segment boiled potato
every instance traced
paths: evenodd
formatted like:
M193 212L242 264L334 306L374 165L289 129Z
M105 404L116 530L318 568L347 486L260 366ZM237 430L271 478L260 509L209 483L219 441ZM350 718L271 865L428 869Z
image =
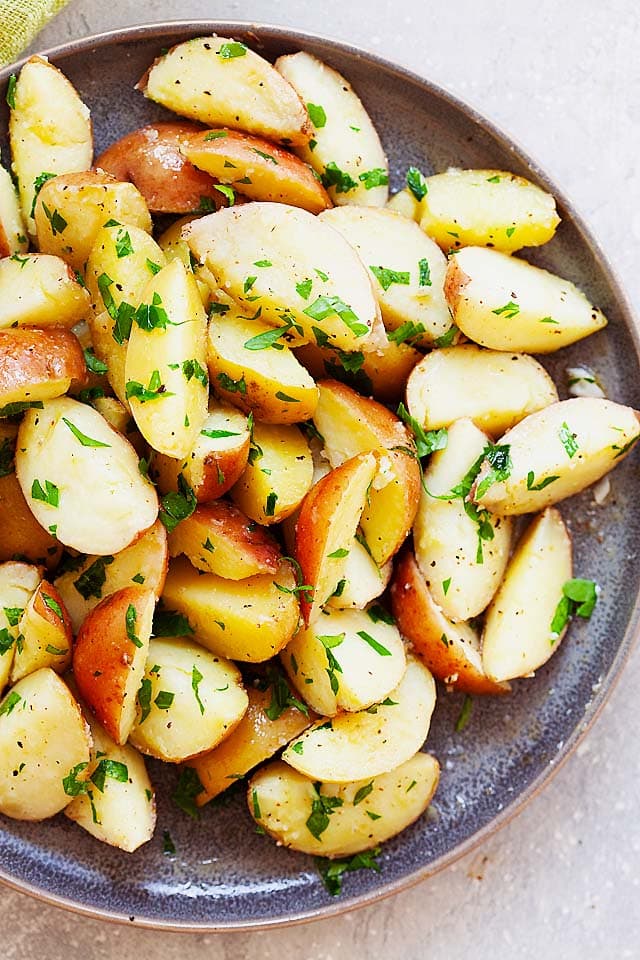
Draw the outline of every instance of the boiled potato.
M465 621L477 616L485 609L500 584L509 557L512 526L512 520L487 514L469 515L469 506L462 497L446 496L461 483L487 448L489 438L468 419L457 420L449 429L446 447L434 453L425 472L420 503L413 528L416 559L433 597L445 616L454 621Z
M219 500L196 507L193 514L180 522L169 536L169 547L172 558L184 553L193 565L199 569L228 579L239 580L262 573L276 573L282 557L277 542L264 528L251 521L238 509L226 501Z
M472 695L501 694L509 692L509 684L496 682L487 676L482 664L480 639L475 629L468 623L455 623L448 619L435 601L411 551L405 550L396 563L390 591L393 611L403 637L411 643L413 652L429 669L435 677L443 681L449 687Z
M19 637L16 647L10 678L12 684L44 667L49 667L62 674L71 664L72 638L71 622L60 595L53 586L45 581L41 581L36 590L29 599L20 619L18 627Z
M301 852L326 857L349 857L358 852L371 848L403 831L426 810L435 792L439 778L439 765L433 755L419 753L389 772L373 778L347 784L316 784L280 760L263 767L249 782L248 795L249 809L256 822L282 845ZM328 825L309 819L318 808L329 808ZM323 805L320 800L321 796L327 799Z
M211 381L219 395L248 413L253 412L256 418L265 423L293 423L306 421L312 417L317 404L318 392L313 380L288 347L273 337L279 332L261 321L248 318L235 309L212 319L208 332L208 362Z
M465 335L482 346L498 350L549 353L589 336L606 326L607 319L574 284L542 269L498 251L469 246L450 259L445 282L445 293L452 311L454 322Z
M91 407L65 397L46 401L42 409L28 410L20 426L16 454L16 473L25 498L38 522L56 536L60 542L81 552L105 555L117 553L131 543L156 520L158 503L154 488L140 473L137 456L130 444Z
M242 511L253 520L266 525L278 523L296 510L311 486L313 474L313 462L306 438L296 426L288 424L272 424L256 423L253 430L249 461L242 475L231 491L232 498Z
M43 565L50 569L56 568L62 553L62 545L46 530L37 522L26 501L16 475L12 460L15 442L5 439L0 441L0 515L2 519L0 526L0 564L10 560L15 556L20 556L31 562ZM0 438L2 435L2 421L0 421Z
M409 219L419 223L421 212L420 202L409 188L405 187L389 199L386 204L386 208Z
M177 113L211 126L227 126L288 143L299 144L308 141L309 123L306 111L292 88L274 69L271 64L240 42L218 36L193 39L177 45L155 61L138 85L147 97Z
M6 169L0 165L0 257L7 257L17 254L24 254L28 249L28 240L26 227L22 215L17 193L10 175Z
M426 178L427 191L420 204L420 227L445 250L471 246L487 246L509 254L526 246L539 246L551 240L560 221L556 211L555 200L551 195L524 178L508 172L492 169L463 169L451 168L445 172Z
M248 705L247 711L233 731L213 750L189 762L189 766L195 770L203 788L195 800L200 807L221 793L259 764L270 758L313 722L307 711L303 712L299 706L285 705L282 701L291 696L284 679L278 674L273 684L264 689L247 687Z
M185 229L184 234L195 257L208 268L216 283L243 308L261 311L261 320L281 329L294 341L317 342L344 350L357 350L369 338L378 310L369 276L353 248L330 226L303 210L286 204L256 202L216 213L192 222Z
M165 606L182 614L188 619L200 643L217 655L247 662L262 662L277 654L289 641L298 627L299 611L296 580L291 565L286 561L282 561L276 574L261 574L235 581L197 571L184 557L171 561L162 597Z
M407 406L412 417L428 430L447 427L458 419L469 418L481 429L495 437L499 436L526 416L558 400L558 393L554 383L540 363L531 356L483 349L473 344L464 344L431 352L413 368L406 385Z
M84 620L103 598L133 584L141 585L153 591L158 599L164 585L168 563L167 533L163 524L158 520L128 547L113 556L95 556L80 557L71 564L71 568L60 572L54 583L62 598L71 619L74 632L78 632Z
M325 610L324 615L307 628L298 632L281 654L281 660L293 685L314 710L325 717L332 716L343 710L354 712L366 709L388 697L401 680L406 668L405 650L399 632L381 608L372 607L369 611L357 610Z
M58 257L42 254L28 254L23 257L4 258L0 260L0 329L26 326L42 328L52 326L70 328L88 315L90 304L89 295L65 262Z
M276 62L276 68L294 88L307 107L312 123L312 139L296 148L300 157L312 166L320 176L334 203L383 207L388 197L388 163L377 133L364 106L347 80L335 70L307 52L299 52L293 55L281 56Z
M124 436L131 444L139 455L144 457L148 452L148 447L144 439L138 431L130 412L117 398L108 396L92 398L91 404L110 425Z
M392 560L379 567L367 549L358 539L354 538L349 547L343 574L344 582L339 592L334 592L328 602L328 606L338 609L346 609L351 608L362 610L371 601L382 594L386 588L390 579L392 571Z
M88 109L64 74L44 58L33 55L21 69L15 88L9 123L10 144L13 161L12 168L18 182L22 213L30 234L35 234L33 215L34 201L43 176L85 171L91 167L93 151L92 128Z
M572 577L572 558L571 541L559 511L550 507L532 522L520 542L507 568L503 582L487 613L483 637L482 662L487 675L496 682L529 675L547 661L558 648L566 629L566 623L559 631L555 631L552 622L557 608L563 596L563 584Z
M86 368L82 349L76 337L68 330L61 328L52 328L41 330L29 327L0 330L0 408L16 403L28 403L50 399L65 394L73 383L80 385L86 384Z
M198 502L206 502L222 496L238 481L246 468L250 446L250 434L246 416L234 407L221 403L210 408L208 415L192 448L183 460L177 460L155 452L150 471L162 494L177 490L180 477L189 486Z
M174 260L161 269L151 280L143 293L143 301L131 330L125 361L126 392L136 424L147 441L158 452L174 458L183 458L191 452L207 417L208 407L208 377L206 367L206 317L194 279L179 260ZM139 311L144 311L139 320Z
M136 722L130 734L130 742L144 753L168 762L180 762L211 750L239 724L247 708L248 701L238 668L229 661L219 658L189 639L152 639L149 648L145 675L137 694Z
M39 585L41 578L38 568L24 562L9 561L0 564L0 694L9 681L14 658L16 641L19 635L19 623L27 604Z
M119 256L126 257L131 245L127 232L127 226L134 226L150 234L152 226L150 214L143 196L132 184L118 181L109 175L100 171L62 174L46 182L38 193L34 209L37 243L41 252L60 256L76 270L82 270L98 235L107 222L114 221L125 225L118 231Z
M0 705L0 813L19 820L40 820L54 815L62 810L86 779L91 743L89 730L78 705L65 684L52 669L44 668L19 681L5 696Z
M321 214L321 219L343 235L358 253L364 264L368 267L385 326L388 331L400 331L398 335L407 335L413 345L430 346L447 332L451 325L451 316L444 295L444 282L447 265L446 259L436 244L416 224L387 209L342 206Z
M631 408L602 399L576 398L555 403L527 417L506 433L499 441L499 446L507 450L509 461L506 480L497 479L494 466L486 462L480 472L475 486L474 499L483 507L500 516L533 512L580 492L610 471L625 457L640 436L640 419L638 413Z
M126 742L135 721L136 711L136 697L144 672L151 631L156 598L152 590L138 586L128 586L103 599L85 618L78 634L73 654L73 672L80 694L110 736L120 745Z
M185 216L173 222L158 238L158 243L168 261L175 259L180 259L186 268L192 270L204 308L208 309L215 294L209 284L202 279L198 270L193 267L197 265L192 264L189 246L182 235L183 228L193 220L195 216Z

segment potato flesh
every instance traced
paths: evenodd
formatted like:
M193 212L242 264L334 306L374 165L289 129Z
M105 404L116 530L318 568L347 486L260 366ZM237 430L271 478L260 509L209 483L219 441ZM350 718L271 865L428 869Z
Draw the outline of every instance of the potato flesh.
M445 250L469 246L487 246L506 253L514 252L525 246L539 246L551 240L560 221L552 196L526 179L504 171L489 169L451 169L426 178L428 191L420 203L419 226Z
M212 126L228 126L276 140L286 140L292 143L304 143L308 138L308 117L296 94L267 61L248 48L241 55L225 56L225 50L237 48L235 42L220 36L194 38L174 47L154 63L145 81L141 81L145 96L182 115Z
M254 202L240 207L223 210L191 223L185 230L185 236L194 255L212 273L216 284L242 308L254 312L260 306L262 320L276 327L287 327L287 332L294 340L316 342L317 336L341 350L359 350L369 337L378 312L369 275L353 248L332 228L304 210L284 204ZM269 262L271 267L255 267L256 262ZM344 320L335 312L330 301L343 313Z
M483 507L501 516L535 512L577 493L594 483L620 463L640 436L640 422L637 413L631 408L602 399L590 398L576 398L555 403L521 421L500 439L500 445L508 446L512 465L508 479L491 485L476 501ZM482 484L487 474L486 464L478 476L478 485ZM552 477L556 478L540 489Z
M537 353L553 352L594 333L606 326L607 319L574 284L542 269L498 251L468 246L450 260L445 283L445 292L456 324L465 335L482 346L498 350Z
M297 148L298 155L322 176L328 164L333 164L348 177L340 178L340 186L329 186L329 193L334 203L381 207L386 203L388 195L388 163L375 128L363 104L347 80L331 67L306 52L299 52L293 55L283 56L276 61L276 68L294 88L304 103L322 107L325 117L324 125L313 127L312 141ZM365 176L372 170L381 171L380 184L367 189L367 182L374 183Z
M572 575L571 542L561 516L556 509L548 508L530 526L520 542L508 567L502 584L487 613L483 639L482 657L484 669L490 678L500 681L529 675L547 661L558 648L565 630L558 634L553 632L551 627L556 609L563 595L562 586Z
M246 711L248 702L239 671L231 662L219 658L188 639L156 639L150 643L142 689L138 693L136 722L130 734L130 742L142 752L168 762L179 762L211 750L236 726ZM144 717L141 693L146 681L150 688L149 713Z
M38 522L46 529L54 526L57 540L83 553L104 555L114 554L123 549L155 521L159 509L154 487L140 475L137 453L93 408L66 397L44 402L44 409L27 411L20 428L16 459L16 473L26 500ZM104 446L89 446L76 437L63 418L67 419L79 433Z
M23 611L40 583L41 577L37 567L21 562L9 561L0 564L0 695L9 681L15 653L15 641L19 634L19 618L7 616L7 611Z
M16 647L10 680L12 684L41 668L48 667L61 674L71 665L72 634L70 622L59 594L52 585L43 581L29 599L20 619L18 629L21 640Z
M28 254L19 259L5 258L0 260L0 329L20 326L44 327L55 326L70 328L87 316L90 302L88 293L80 284L66 263L59 258L44 254Z
M458 419L469 418L481 429L493 436L499 436L526 416L557 401L558 395L555 385L540 363L530 356L482 349L472 344L464 344L434 351L425 357L413 368L406 385L407 406L412 417L428 430L447 427Z
M12 403L31 402L50 399L65 394L74 381L79 385L86 382L86 370L84 356L78 340L71 332L64 329L35 330L31 328L17 328L9 330L0 330L0 409Z
M363 262L369 269L375 294L379 303L385 327L392 331L411 321L422 332L412 338L411 343L428 346L448 331L451 325L451 316L444 295L444 281L447 264L446 259L436 244L420 230L418 225L387 209L348 207L343 206L324 212L320 218L342 234L358 253Z
M27 230L23 220L17 193L10 175L6 169L0 165L0 257L10 256L16 254L24 254L28 248Z
M64 683L52 669L44 668L19 681L6 695L1 705L0 731L0 813L19 820L41 820L59 813L70 801L70 796L64 790L63 779L76 769L76 780L86 780L91 744L89 729L76 702Z
M282 756L290 766L314 780L336 783L347 783L354 779L362 780L388 772L407 760L422 746L427 736L436 699L435 683L429 670L415 658L409 656L404 676L389 695L390 704L378 703L375 714L366 710L355 713L340 714L328 723L321 721L311 727L286 748Z
M349 857L358 852L371 848L403 831L426 810L437 787L439 776L439 763L429 754L419 753L394 769L373 779L372 791L355 805L355 799L359 791L368 786L371 781L365 780L344 784L320 784L317 789L313 782L279 760L261 768L250 781L248 793L249 810L259 824L282 845L301 852L325 857ZM320 794L340 800L341 804L331 811L328 825L318 838L313 835L306 824L319 790Z
M383 593L387 586L392 572L392 563L389 561L381 567L378 566L362 543L354 538L348 548L349 552L344 569L344 586L339 596L334 594L328 601L328 606L337 609L344 609L353 608L359 610L363 609L370 602Z

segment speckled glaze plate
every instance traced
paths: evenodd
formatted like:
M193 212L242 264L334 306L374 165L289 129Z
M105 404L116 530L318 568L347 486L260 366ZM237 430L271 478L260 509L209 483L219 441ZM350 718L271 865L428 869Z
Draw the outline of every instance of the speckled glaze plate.
M570 754L598 712L622 669L637 630L640 568L635 560L640 537L640 514L636 508L637 452L612 474L612 495L604 508L595 506L590 492L561 505L573 533L576 575L596 579L603 591L591 621L574 623L558 654L532 680L516 683L509 699L476 698L470 723L461 734L453 731L463 698L441 690L427 745L442 763L442 781L428 815L383 848L381 874L363 870L346 876L341 899L327 894L310 858L278 848L270 839L256 835L241 793L222 806L206 808L199 823L189 819L168 799L178 776L173 768L151 762L149 771L158 788L158 826L153 840L131 856L99 843L60 815L41 825L0 819L0 878L15 888L88 915L166 929L233 930L297 922L343 911L394 893L450 864L514 815L548 781L560 762ZM242 40L269 59L304 48L348 76L369 110L389 156L393 188L399 188L410 163L428 172L456 166L506 168L538 182L557 197L562 223L553 242L525 257L575 281L611 319L608 329L543 361L562 390L567 363L584 362L596 368L611 398L640 407L639 345L630 311L602 253L559 190L513 143L474 111L422 77L349 46L288 30L244 23L189 21L143 26L91 37L48 51L49 58L69 76L92 111L97 153L129 130L169 115L132 88L160 50L189 37L215 32ZM8 163L6 81L15 67L0 71L0 141L4 162ZM174 857L163 853L163 831L169 830L177 851Z

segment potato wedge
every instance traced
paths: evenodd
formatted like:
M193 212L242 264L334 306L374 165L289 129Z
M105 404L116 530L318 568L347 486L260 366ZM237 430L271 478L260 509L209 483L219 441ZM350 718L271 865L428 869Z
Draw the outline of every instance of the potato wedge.
M204 789L196 797L197 806L202 806L221 793L259 764L270 758L311 724L312 719L295 706L285 706L282 710L272 684L266 689L247 687L248 705L247 711L233 731L213 750L189 762L188 766L194 769ZM277 673L278 688L284 698L288 688L281 675Z
M428 430L447 427L458 419L469 418L482 430L496 438L526 416L559 400L557 390L551 378L539 362L530 356L482 349L473 344L463 344L431 352L413 368L406 385L407 406L411 415Z
M85 171L91 167L93 151L92 129L89 111L66 76L44 58L33 55L21 69L15 88L9 123L10 146L13 159L12 168L18 182L23 217L31 234L35 234L32 205L43 176Z
M507 449L510 460L508 475L505 480L494 482L495 473L486 461L479 474L473 493L477 503L500 516L535 512L577 493L594 483L620 463L640 437L640 415L631 408L604 399L576 398L555 403L527 417L506 433L499 441L499 446Z
M73 630L77 634L84 620L102 599L127 587L137 584L153 591L157 599L161 594L165 581L168 564L167 534L164 525L158 520L128 547L113 556L95 556L80 557L70 564L71 568L60 572L54 583L61 596L71 619Z
M454 623L447 618L435 601L411 551L405 549L396 563L390 590L392 608L402 636L412 644L413 653L426 665L436 678L441 680L449 687L473 695L494 695L507 693L511 690L508 684L496 682L487 676L482 664L480 639L476 631L467 623Z
M369 271L387 331L398 331L397 336L409 335L411 344L428 347L448 332L451 325L451 316L444 294L444 281L448 262L438 247L415 223L387 209L342 206L326 211L320 218L340 233L354 248Z
M403 831L426 810L437 788L440 767L437 760L429 754L419 753L393 770L373 779L343 784L316 784L281 761L276 761L260 769L250 781L248 791L249 810L257 823L281 845L305 853L326 857L349 857L358 852L371 848ZM319 808L329 808L328 824L311 816ZM330 801L320 806L320 795Z
M144 290L142 303L136 312L130 334L125 363L125 390L138 428L154 450L174 458L183 458L189 454L207 417L208 403L208 377L206 367L206 338L207 320L193 276L179 260L174 260L161 269Z
M181 122L151 124L131 132L109 146L95 161L95 167L109 174L118 180L131 182L143 196L151 213L164 213L187 214L196 211L209 212L227 204L227 199L218 189L208 174L197 169L180 149L190 138L199 134L201 128L193 124ZM118 218L125 223L131 222L125 216Z
M310 168L297 157L266 140L243 133L223 129L204 131L193 134L180 145L181 152L194 166L253 200L285 203L317 214L331 206L331 201L326 191Z
M185 228L184 235L194 256L207 267L218 286L243 308L261 309L261 320L284 330L293 341L318 342L345 350L358 350L371 334L378 312L370 278L355 251L333 228L304 210L281 203L255 203L217 212L193 222Z
M382 608L373 607L370 611L325 609L324 616L296 634L281 654L281 659L291 681L301 697L318 713L326 717L333 717L342 710L353 712L364 710L386 699L401 680L406 668L406 657L400 633Z
M301 568L303 581L310 589L301 593L302 612L307 626L320 615L322 607L337 589L344 575L348 550L353 540L365 506L367 497L378 468L378 459L372 452L354 456L334 469L313 486L302 503L295 531L295 556Z
M28 254L23 257L18 256L0 259L0 329L26 326L43 328L51 326L70 328L89 315L90 301L88 293L65 262L59 258L43 254Z
M283 559L276 574L261 574L235 581L199 572L183 557L171 561L162 597L165 606L181 613L189 620L199 642L216 655L246 662L262 662L276 655L289 641L298 627L299 609L296 580L291 565Z
M41 330L25 327L0 331L0 408L15 403L31 403L35 401L47 400L65 394L74 382L77 387L86 383L86 368L82 348L74 334L63 328L52 328Z
M359 540L354 538L350 546L344 569L344 583L338 591L334 592L328 602L328 606L337 609L353 609L362 610L373 600L382 594L388 585L392 571L392 562L388 561L379 568L366 548Z
M18 196L10 175L6 169L0 165L0 258L26 253L29 246L26 227L21 212Z
M482 346L498 350L534 353L549 353L589 336L606 326L607 319L572 282L499 251L468 246L450 260L445 282L445 294L452 311L454 322L465 335Z
M86 779L91 743L89 730L78 705L68 688L53 670L44 668L19 681L5 696L0 705L0 813L19 820L40 820L53 816L64 808Z
M130 544L156 520L159 504L154 488L140 473L137 455L131 445L91 407L65 397L44 402L43 409L28 410L20 426L16 454L16 473L25 498L36 519L62 543L81 552L105 555L116 553Z
M130 745L117 745L87 711L84 716L90 727L93 743L88 771L87 789L76 796L65 809L65 815L97 839L127 852L132 852L152 838L156 821L156 810L154 792L142 756Z
M275 524L289 516L296 510L311 487L313 475L313 462L307 440L299 428L291 424L273 424L255 423L253 430L249 461L242 475L231 491L231 497L244 513L253 520L265 525Z
M172 558L184 553L196 568L228 579L239 580L258 574L276 573L282 557L277 542L264 528L251 521L239 510L228 502L219 500L208 504L198 506L192 515L179 523L169 536L169 547Z
M572 556L571 541L559 511L552 508L548 508L533 521L521 539L506 571L503 583L487 612L482 647L482 659L484 670L490 678L498 682L529 675L545 663L558 648L566 630L566 625L558 632L554 630L552 623L557 608L563 596L563 584L572 577Z
M477 520L467 512L469 508L461 496L442 500L460 484L489 445L488 437L468 419L457 420L449 429L447 447L434 453L425 472L420 504L413 527L415 556L435 602L450 621L465 621L477 616L486 608L500 584L510 553L512 522L509 518L481 514Z
M423 744L427 736L436 699L435 683L429 670L418 660L409 656L404 676L390 692L387 703L378 704L375 712L364 710L357 713L341 714L328 722L319 721L288 745L281 757L292 767L315 781L342 783L373 777L386 773L409 759Z
M59 593L51 584L43 580L29 599L20 619L18 627L20 640L16 645L10 680L12 684L44 667L49 667L61 674L70 666L72 651L72 632L70 619Z
M221 403L209 409L209 413L191 450L182 461L159 454L154 454L150 471L162 494L177 489L180 475L193 492L198 502L206 502L221 497L238 481L246 468L250 446L250 435L246 416L234 407Z
M316 427L325 439L325 451L333 467L361 452L376 451L379 457L378 471L368 496L360 523L373 559L380 567L401 547L413 523L420 498L420 468L415 456L413 439L404 425L398 418L379 403L361 396L348 387L336 381L323 381L318 384L320 391L320 398L314 417Z
M34 216L38 246L41 252L61 256L74 270L83 270L96 238L106 223L112 220L150 233L152 226L150 214L143 196L133 184L116 180L100 170L59 175L46 182L39 191L34 208ZM121 257L128 256L131 245L125 225L119 232Z
M205 309L209 309L214 293L209 284L201 278L199 269L194 269L191 260L190 250L186 240L182 237L183 228L194 220L195 216L191 215L180 218L172 223L158 238L158 243L168 261L175 259L180 259L186 268L192 271Z
M463 169L451 168L445 172L426 178L427 191L420 204L420 227L446 251L469 246L487 246L506 253L511 253L527 246L539 246L551 240L560 221L553 196L526 179L509 172L492 169Z
M268 62L243 44L220 36L211 36L193 39L175 46L155 61L138 85L146 97L159 103L177 113L211 126L227 126L293 144L306 143L310 133L308 116L296 93Z
M41 576L37 567L21 562L9 561L0 564L0 695L9 680L15 652L15 645L19 632L20 619L30 599L40 583Z
M421 208L420 203L413 192L407 186L389 198L384 207L407 218L415 222L419 223L421 214Z
M388 163L377 133L363 104L347 80L335 70L307 52L299 52L293 55L281 56L276 62L275 67L291 84L307 107L312 121L312 139L300 145L296 150L301 158L312 166L321 177L334 203L383 207L388 197Z
M149 647L145 675L138 690L136 721L130 735L130 742L142 752L168 762L180 762L211 750L237 726L247 709L248 700L239 671L235 665L214 655L188 639L152 639Z
M3 421L0 420L0 515L2 519L0 526L0 564L10 560L15 556L20 556L33 563L45 566L49 569L56 568L62 553L62 545L56 540L37 522L25 499L15 473L14 460L15 439L3 435Z
M77 637L73 655L73 671L80 695L114 741L123 745L128 738L136 718L136 696L144 674L156 599L154 591L138 586L128 586L105 598L90 612L83 622Z
M95 397L90 403L97 411L110 425L125 437L141 457L146 456L149 452L147 443L138 431L134 420L130 412L117 398L109 396Z

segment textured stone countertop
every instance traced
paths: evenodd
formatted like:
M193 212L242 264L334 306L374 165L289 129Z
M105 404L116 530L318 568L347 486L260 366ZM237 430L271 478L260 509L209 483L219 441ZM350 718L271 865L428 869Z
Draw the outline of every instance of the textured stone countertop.
M127 958L190 960L200 957L273 960L282 956L331 960L339 956L459 960L542 958L617 960L640 957L640 739L637 735L640 653L638 649L596 727L547 789L518 817L474 853L432 879L396 897L340 918L267 933L216 936L164 934L88 921L3 889L2 953L5 959L38 957L44 960ZM633 302L640 306L640 166L640 9L634 1L540 0L536 3L463 0L445 5L421 0L282 1L148 0L144 4L126 0L75 0L41 35L34 49L135 22L194 17L256 20L293 26L355 43L405 65L450 89L502 126L533 155L575 202L609 253Z

